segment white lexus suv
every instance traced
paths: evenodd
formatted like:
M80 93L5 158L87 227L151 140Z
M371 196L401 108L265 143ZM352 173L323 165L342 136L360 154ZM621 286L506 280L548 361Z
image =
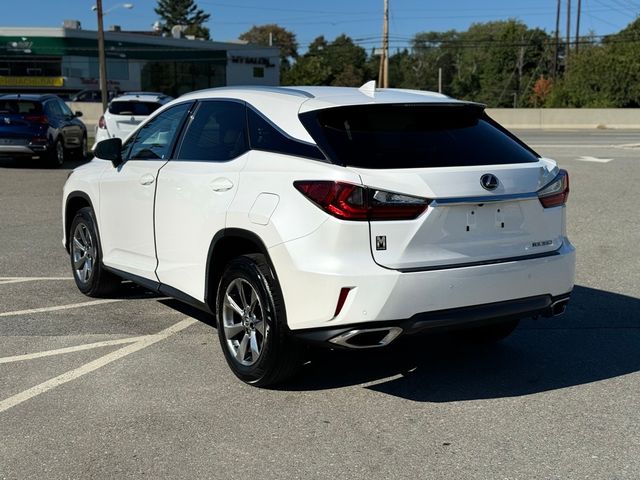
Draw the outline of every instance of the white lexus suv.
M401 337L432 329L457 328L479 340L494 341L506 337L522 318L562 314L574 285L575 251L566 235L565 204L569 191L569 175L551 160L541 157L485 114L483 106L428 92L376 88L370 82L359 89L331 87L258 87L210 89L187 94L161 107L123 142L115 137L98 143L93 161L76 169L65 183L63 205L64 241L78 288L90 297L108 294L125 278L215 314L222 349L233 372L245 382L264 387L284 380L297 370L305 342L337 348L383 347Z

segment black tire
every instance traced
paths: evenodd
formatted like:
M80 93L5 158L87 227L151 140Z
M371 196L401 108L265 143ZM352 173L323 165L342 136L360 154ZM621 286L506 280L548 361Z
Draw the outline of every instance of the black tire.
M518 319L514 320L509 320L491 324L475 327L459 332L460 336L465 343L483 345L496 343L508 337L517 327L519 323Z
M89 154L88 143L87 137L85 133L82 138L80 147L75 150L75 155L77 159L83 161L87 159Z
M56 168L62 167L64 163L67 158L67 152L64 146L63 140L60 136L55 142L49 156L49 161L50 165Z
M286 322L286 316L282 294L277 280L263 254L252 254L238 257L228 264L219 283L216 301L217 328L221 347L230 368L237 377L248 384L260 387L272 386L282 382L294 375L301 366L301 353L300 346L289 338ZM234 308L227 298L228 294L235 303ZM245 313L240 316L239 310Z
M102 252L93 212L90 207L84 207L78 211L73 220L69 232L69 249L71 266L74 279L79 290L86 295L92 297L102 297L107 296L115 292L121 283L121 279L112 273L105 270L102 264Z

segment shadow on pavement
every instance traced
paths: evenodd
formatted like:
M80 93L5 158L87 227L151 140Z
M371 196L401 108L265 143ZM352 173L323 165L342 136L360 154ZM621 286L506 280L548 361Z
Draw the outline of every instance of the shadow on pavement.
M421 402L445 402L519 396L584 384L640 371L640 299L586 287L576 286L569 306L564 316L548 319L522 321L518 329L507 339L499 344L482 347L464 346L451 335L430 335L402 343L391 349L360 352L329 351L317 352L298 378L279 390L301 391L330 389L365 383L374 383L365 387L383 393Z

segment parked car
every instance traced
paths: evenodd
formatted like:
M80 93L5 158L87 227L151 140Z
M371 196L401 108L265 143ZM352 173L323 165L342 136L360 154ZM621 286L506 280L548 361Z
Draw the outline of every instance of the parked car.
M150 92L128 92L113 99L109 104L107 110L100 118L96 128L94 148L99 141L109 138L119 138L123 139L136 128L139 124L156 110L173 99L160 93Z
M123 142L115 137L98 143L93 161L73 171L63 190L64 241L78 289L91 297L111 292L125 278L215 314L222 350L232 371L245 382L259 386L282 382L297 370L305 341L338 349L384 347L401 337L435 329L457 328L482 341L498 341L511 333L522 318L562 314L574 285L575 251L566 234L565 205L569 192L569 176L552 160L542 157L486 115L483 106L428 92L374 88L367 84L360 89L331 87L262 88L256 87L211 89L187 94L160 108Z
M71 154L79 158L85 158L87 154L87 132L84 123L77 118L82 116L82 112L72 112L69 108L61 99L54 95L18 94L0 95L0 157L7 157L36 160L45 159L51 166L62 166Z
M86 89L78 92L70 97L70 101L75 102L102 102L102 94L101 90L97 89ZM118 95L118 92L114 90L108 90L108 100L110 100Z

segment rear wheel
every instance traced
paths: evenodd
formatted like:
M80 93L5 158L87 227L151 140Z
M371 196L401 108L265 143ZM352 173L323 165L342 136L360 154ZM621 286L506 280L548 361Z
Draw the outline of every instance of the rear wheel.
M70 245L69 251L72 270L77 287L83 293L92 297L101 297L114 292L121 282L120 278L105 270L102 264L102 253L92 210L91 208L86 207L79 210L71 224L69 241Z
M284 304L278 283L264 256L260 254L240 256L229 263L219 283L216 305L219 340L227 362L234 374L244 382L261 387L277 384L291 377L300 367L300 350L298 345L291 341L287 333Z
M474 327L459 333L462 339L468 343L477 344L490 344L498 342L509 336L517 327L519 323L518 319L487 325L485 325L478 327Z
M66 150L65 150L62 138L58 138L55 143L53 149L51 153L51 164L55 167L62 167L66 158Z

